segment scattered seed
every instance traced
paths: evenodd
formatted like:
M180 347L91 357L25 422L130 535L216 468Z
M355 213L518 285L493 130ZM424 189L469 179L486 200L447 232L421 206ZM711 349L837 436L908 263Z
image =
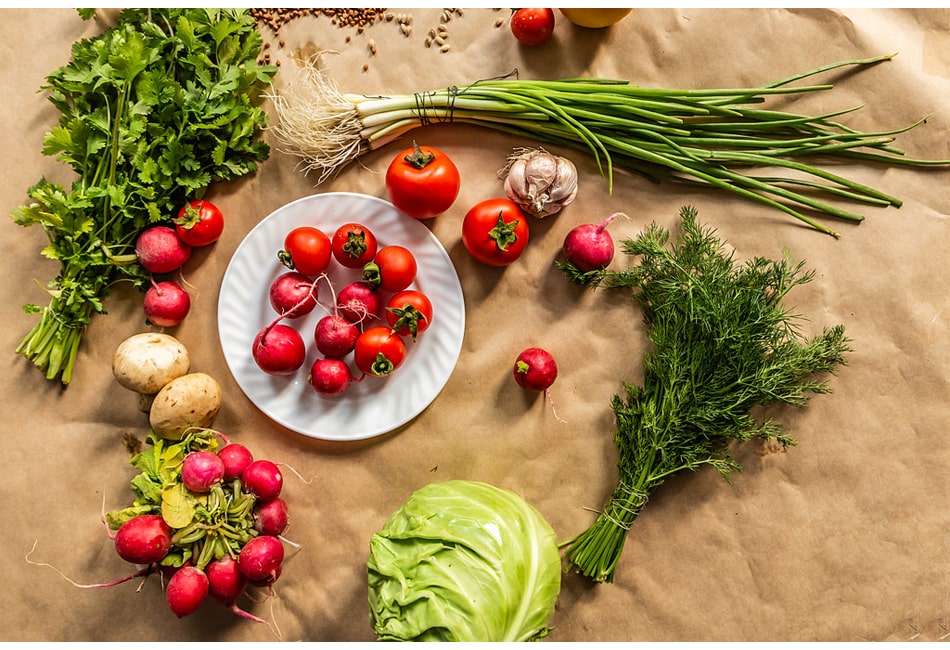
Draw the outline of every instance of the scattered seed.
M450 49L450 45L446 43L441 46L440 49L441 52L444 53L448 52Z

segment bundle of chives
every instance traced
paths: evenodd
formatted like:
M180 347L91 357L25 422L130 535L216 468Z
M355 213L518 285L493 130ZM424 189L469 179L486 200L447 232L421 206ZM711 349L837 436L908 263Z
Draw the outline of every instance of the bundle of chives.
M726 190L782 211L824 233L839 237L838 233L807 215L809 211L858 223L865 217L816 198L822 195L879 206L901 206L897 198L804 161L807 156L913 166L947 166L950 161L906 158L903 151L891 145L897 135L916 127L920 122L893 131L863 132L846 127L836 119L858 108L811 116L759 108L768 97L831 90L831 84L792 87L788 84L845 66L866 66L890 59L893 55L837 62L754 88L696 89L657 89L640 87L623 80L588 78L549 80L520 80L510 76L399 96L372 96L341 93L335 82L322 71L319 54L305 65L300 79L271 96L278 117L273 129L281 151L300 157L304 171L319 173L318 185L366 152L378 149L418 127L438 122L472 124L547 144L591 152L612 192L614 168L626 169L653 180L672 179ZM781 169L786 176L754 176L749 169Z

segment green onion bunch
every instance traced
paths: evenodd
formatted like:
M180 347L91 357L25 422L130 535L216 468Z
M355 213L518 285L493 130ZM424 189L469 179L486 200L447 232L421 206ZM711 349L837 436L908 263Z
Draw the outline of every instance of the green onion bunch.
M897 198L803 161L806 156L920 166L946 166L950 161L912 159L892 145L896 135L917 126L919 122L894 131L860 132L835 121L856 107L812 117L761 107L769 97L830 90L832 85L789 86L794 82L845 66L866 66L890 59L893 55L834 63L754 88L696 89L656 89L640 87L623 80L580 78L553 80L521 80L510 76L399 96L370 96L341 93L333 79L323 73L319 53L304 67L300 77L272 96L278 119L273 129L284 152L298 156L306 173L317 172L319 184L364 153L384 146L414 128L435 123L464 123L490 128L516 137L591 152L612 192L615 167L638 173L656 182L673 179L725 190L778 209L829 235L840 234L815 220L811 212L859 223L864 216L832 205L820 196L845 199L877 206L901 206ZM784 176L754 176L750 169L781 169Z

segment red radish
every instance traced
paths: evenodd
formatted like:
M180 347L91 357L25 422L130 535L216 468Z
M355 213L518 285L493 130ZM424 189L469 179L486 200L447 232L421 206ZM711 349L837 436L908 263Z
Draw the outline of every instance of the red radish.
M270 303L276 312L287 318L296 319L312 312L317 305L318 287L316 281L303 274L296 271L288 271L278 276L272 283L269 289L269 295Z
M152 282L152 286L146 292L143 305L146 316L149 322L160 327L173 327L181 323L189 313L190 307L190 296L175 282L167 280L159 282Z
M205 570L209 583L209 596L214 600L229 609L232 613L249 620L267 625L273 629L269 622L251 614L237 606L236 601L245 590L249 582L247 577L240 572L237 560L226 554L221 559L215 560L208 564Z
M165 589L166 602L173 613L180 618L184 617L193 613L199 608L206 598L209 592L209 581L207 575L201 570L193 566L183 566L171 576Z
M599 225L591 224L585 224L579 225L569 231L564 240L562 249L565 258L582 272L587 272L605 268L612 261L614 254L614 241L605 228L618 216L626 216L621 213L614 213Z
M254 527L260 534L264 535L279 536L286 530L289 520L287 504L282 498L278 497L268 501L258 502L254 508Z
M256 363L264 372L274 375L289 375L302 367L306 359L306 346L301 336L297 330L284 324L274 323L261 330L255 337L252 348L252 355Z
M209 583L209 596L219 603L226 606L231 605L244 591L248 582L247 577L239 571L237 561L229 555L225 555L221 558L213 561L206 566L205 570Z
M165 557L171 547L172 541L172 533L171 529L161 516L156 514L137 515L123 524L116 533L114 541L118 555L126 561L137 564L151 564L159 561Z
M208 451L194 451L186 455L182 463L181 476L182 483L190 491L201 494L209 492L211 488L222 481L225 473L225 465L222 459L215 453Z
M241 479L245 489L264 501L269 501L279 496L282 489L283 481L282 474L276 464L268 460L259 459L249 464L242 473Z
M338 294L338 312L351 322L360 323L376 316L380 306L379 296L366 281L356 281L345 286Z
M275 583L280 576L282 572L282 565L277 567L277 569L273 574L268 576L265 578L257 580L249 580L249 584L250 584L256 587L269 587Z
M166 226L154 226L142 232L136 240L136 254L140 265L149 273L164 274L177 270L185 264L191 255L191 247L181 240L174 228Z
M308 378L310 384L319 394L329 397L339 397L345 393L354 379L350 370L345 362L336 358L329 357L316 359L312 365Z
M550 388L554 383L558 374L557 365L552 355L547 351L538 347L531 347L522 351L517 357L513 367L513 376L518 385L531 392L543 392L550 402L556 418L562 420L557 414L550 393Z
M322 354L328 357L343 357L353 350L360 331L355 324L340 314L330 314L320 319L315 326L314 337L317 349Z
M267 580L275 577L282 564L284 557L284 548L281 542L276 536L260 535L249 540L240 551L237 562L239 570L250 580L254 581Z
M253 461L253 457L250 451L243 445L236 443L229 443L218 451L218 455L222 460L224 467L224 473L221 480L230 482L240 477L245 468Z

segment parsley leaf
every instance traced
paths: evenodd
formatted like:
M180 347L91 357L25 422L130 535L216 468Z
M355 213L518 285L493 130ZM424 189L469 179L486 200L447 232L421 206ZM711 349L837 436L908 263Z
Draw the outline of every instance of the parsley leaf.
M20 342L16 350L37 365L49 379L69 384L84 329L94 313L104 313L103 301L117 281L126 280L143 288L149 276L136 262L133 243L143 228L170 219L186 201L200 197L211 183L253 173L271 151L260 135L268 119L259 104L263 89L272 81L276 68L257 64L263 40L249 11L242 9L123 9L117 24L98 36L73 43L70 62L49 74L42 89L61 114L58 123L44 136L42 153L68 165L78 176L69 189L42 179L26 191L30 203L14 208L9 216L20 226L42 226L51 241L40 254L61 261L60 275L46 285L51 300L45 308L25 304L26 311L41 314L40 320ZM82 20L92 18L95 10L78 10Z

